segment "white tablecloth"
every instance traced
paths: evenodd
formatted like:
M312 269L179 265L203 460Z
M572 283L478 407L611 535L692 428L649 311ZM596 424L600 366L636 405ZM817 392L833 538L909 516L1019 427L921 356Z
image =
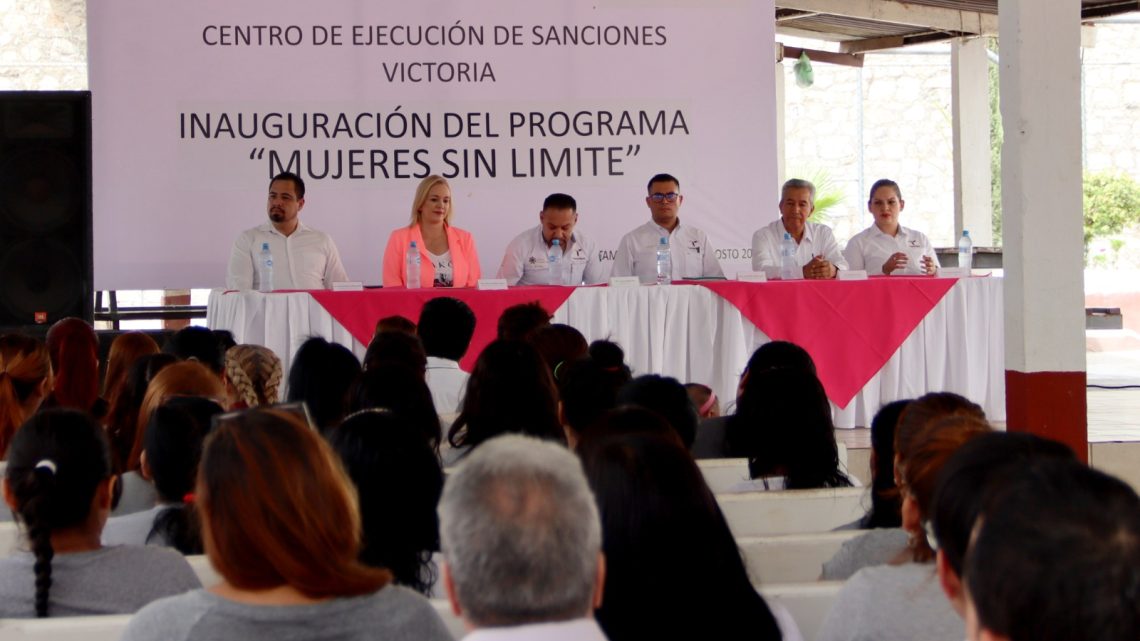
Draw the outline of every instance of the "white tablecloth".
M713 388L721 399L733 399L739 375L753 350L769 340L730 303L705 287L693 285L623 288L595 287L577 289L555 313L555 321L577 327L590 340L609 339L621 344L635 374L657 373L675 377L682 382L702 382ZM833 405L836 427L869 426L874 413L887 402L935 391L955 391L980 404L992 421L1005 421L1005 406L1002 279L992 277L959 280L922 321L878 373L874 375L844 409ZM307 293L215 292L209 298L208 323L211 328L230 330L239 343L263 344L278 353L288 370L292 354L308 336L320 336L347 346L362 358L366 348Z

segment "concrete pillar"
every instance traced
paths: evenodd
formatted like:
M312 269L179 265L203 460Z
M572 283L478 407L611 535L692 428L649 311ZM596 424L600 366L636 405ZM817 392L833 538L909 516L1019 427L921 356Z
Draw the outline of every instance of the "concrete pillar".
M1007 423L1010 430L1027 431L1065 442L1084 460L1088 460L1083 292L1082 180L1080 102L1080 0L1001 0L999 4L1000 84L1004 139L1002 163Z
M960 237L963 229L968 229L975 247L988 247L993 246L991 189L989 93L988 59L984 38L957 39L952 42L952 117L954 164L955 238Z
M785 85L785 72L783 62L778 60L775 64L775 85L774 90L776 113L776 157L778 177L777 188L785 181L786 170L785 165L785 143L786 139L785 124L785 102L786 98Z

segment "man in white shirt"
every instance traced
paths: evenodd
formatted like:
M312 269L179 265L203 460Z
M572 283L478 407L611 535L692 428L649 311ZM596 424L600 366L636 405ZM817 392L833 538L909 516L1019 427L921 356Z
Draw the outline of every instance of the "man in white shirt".
M832 231L828 226L807 221L814 211L815 187L810 181L799 179L789 179L783 186L779 206L781 218L755 232L752 239L752 266L754 271L764 271L769 278L777 278L780 272L781 246L785 233L789 234L796 244L795 258L797 267L801 268L803 279L826 279L835 278L839 270L849 268Z
M601 283L605 280L604 269L594 243L575 229L578 219L575 199L567 194L555 193L546 198L539 216L540 224L537 229L527 230L512 240L507 247L497 277L505 279L509 285L532 285L563 284L550 282L548 263L548 256L554 240L558 240L563 250L564 269L569 269L570 276L565 282L574 285Z
M620 241L615 255L612 276L638 276L642 283L650 283L656 279L656 252L662 238L666 238L669 245L672 265L672 279L705 278L724 277L723 271L715 256L715 251L704 232L694 227L681 225L678 213L683 201L678 179L668 174L658 174L649 180L646 201L652 217L651 221L627 233Z
M421 310L416 329L427 355L426 382L430 390L437 414L445 415L458 413L465 392L469 374L460 369L459 362L468 350L477 320L470 307L462 301L451 297L436 297L425 303Z
M230 289L261 289L257 267L263 245L267 243L274 261L272 289L329 289L334 282L348 281L347 276L334 243L328 235L303 225L297 217L304 205L305 187L302 178L290 172L283 172L274 177L270 183L267 206L269 222L243 232L234 242L227 271L226 286Z
M470 630L464 641L500 641L534 639L553 641L605 641L605 636L593 617L593 610L600 606L605 573L601 544L601 526L596 504L578 458L562 445L521 435L506 435L482 443L449 475L438 507L443 564L442 580L453 610Z

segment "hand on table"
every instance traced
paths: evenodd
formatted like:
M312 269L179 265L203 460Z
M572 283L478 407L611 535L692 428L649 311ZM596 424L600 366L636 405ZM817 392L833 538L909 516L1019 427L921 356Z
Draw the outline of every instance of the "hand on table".
M903 252L896 252L890 256L882 266L882 273L888 275L897 270L901 270L905 269L908 263L908 256Z
M803 267L803 277L806 279L830 279L836 276L838 269L831 263L821 256L815 256L812 260Z

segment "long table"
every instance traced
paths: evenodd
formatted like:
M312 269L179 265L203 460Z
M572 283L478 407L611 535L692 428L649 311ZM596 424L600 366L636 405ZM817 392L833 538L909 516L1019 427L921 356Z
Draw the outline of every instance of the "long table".
M319 336L344 345L363 356L377 318L397 313L415 320L424 301L443 294L458 297L472 306L477 316L476 335L463 365L468 369L482 346L493 339L498 314L509 305L538 300L554 312L554 321L573 325L589 340L608 338L622 344L634 373L658 373L711 386L721 399L733 399L739 376L754 348L772 339L790 340L804 346L812 354L832 404L837 427L867 426L881 404L934 391L955 391L980 404L992 420L1005 420L1004 357L1001 278L979 277L958 280L892 277L856 281L807 281L752 283L725 281L634 287L522 287L501 291L371 289L358 292L311 291L262 293L214 290L208 302L208 326L230 331L239 343L257 343L275 350L288 369L293 353L308 336Z

